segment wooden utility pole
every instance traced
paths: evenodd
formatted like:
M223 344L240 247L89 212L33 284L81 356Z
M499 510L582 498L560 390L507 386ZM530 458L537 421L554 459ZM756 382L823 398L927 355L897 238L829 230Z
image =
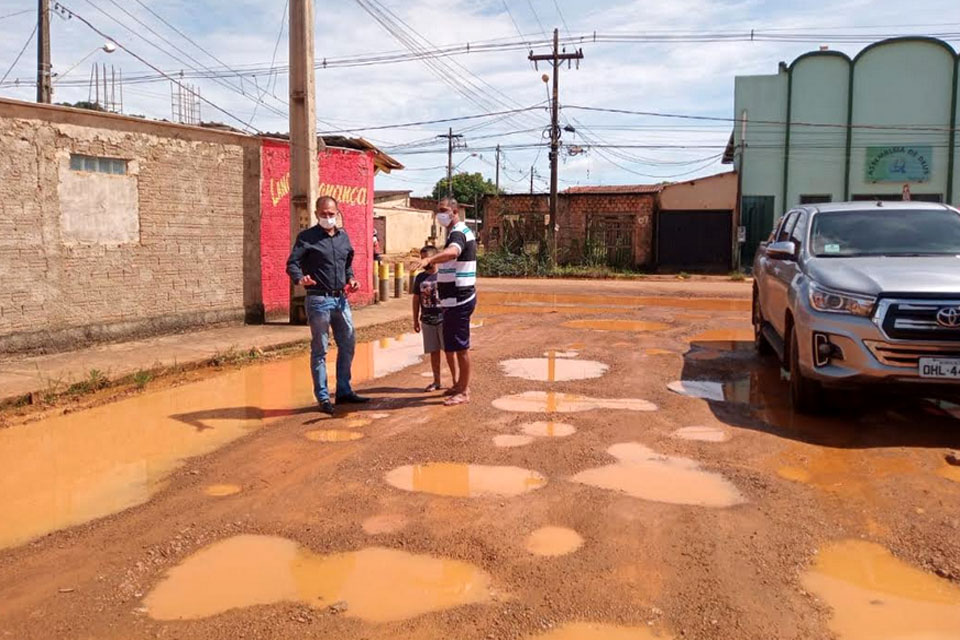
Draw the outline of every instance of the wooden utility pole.
M290 227L291 247L300 231L312 225L315 212L315 203L318 186L315 85L314 52L314 23L313 0L290 0L289 29L290 151ZM292 285L290 301L290 321L294 324L301 323L304 315L301 311L304 293L300 287Z
M528 59L535 62L544 61L548 62L553 66L551 109L550 162L551 166L550 189L550 211L547 237L549 254L552 263L556 264L557 259L558 203L558 163L560 140L559 113L559 71L563 62L567 62L569 66L575 59L579 68L579 61L584 57L582 52L579 48L575 53L567 53L559 50L559 38L558 29L554 28L553 37L553 50L551 54L535 55L532 51L528 54Z
M49 0L38 0L38 45L37 68L37 102L47 104L52 103L51 60L50 35L50 13Z
M499 143L496 148L496 161L495 186L497 195L499 195L500 189L499 190L500 167L500 154L501 152Z
M534 166L531 166L530 175L530 194L532 195L534 192L534 175L535 171Z
M446 138L448 142L448 160L447 169L446 192L447 197L453 197L452 180L453 166L452 155L455 148L458 148L456 141L464 136L461 134L453 134L450 127L447 134L442 134L435 137ZM438 231L435 218L431 230L431 240L435 242L438 237Z

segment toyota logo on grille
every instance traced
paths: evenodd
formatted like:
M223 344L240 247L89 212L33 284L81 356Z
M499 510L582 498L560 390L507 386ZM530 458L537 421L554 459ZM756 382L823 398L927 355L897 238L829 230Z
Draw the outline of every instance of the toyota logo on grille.
M936 319L938 324L943 327L950 328L956 328L960 327L960 307L946 307L940 309L937 313Z

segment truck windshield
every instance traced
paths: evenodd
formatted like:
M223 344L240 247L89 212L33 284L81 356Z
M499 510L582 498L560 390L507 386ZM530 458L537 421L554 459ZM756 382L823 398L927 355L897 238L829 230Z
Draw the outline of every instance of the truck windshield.
M811 235L811 251L818 257L949 255L960 255L960 215L948 210L884 209L871 209L862 211L826 212L815 214Z

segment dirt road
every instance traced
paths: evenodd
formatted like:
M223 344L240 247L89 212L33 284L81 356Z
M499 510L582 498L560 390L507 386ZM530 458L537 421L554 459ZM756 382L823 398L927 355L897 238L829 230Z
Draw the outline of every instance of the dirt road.
M419 392L427 384L416 335L359 347L355 375L375 403L330 420L311 410L304 358L257 365L185 386L151 392L113 404L0 431L0 638L161 638L401 638L592 640L601 638L804 639L960 638L960 470L945 463L946 450L960 445L960 408L950 403L876 395L844 395L831 415L809 420L792 414L778 366L753 355L749 322L749 283L701 284L685 292L623 283L497 283L482 294L475 334L473 402L445 409L438 395Z

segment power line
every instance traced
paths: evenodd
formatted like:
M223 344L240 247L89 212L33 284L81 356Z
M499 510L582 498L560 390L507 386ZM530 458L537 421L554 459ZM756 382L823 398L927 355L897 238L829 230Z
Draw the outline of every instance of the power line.
M439 119L418 121L406 123L353 128L345 129L323 131L318 133L327 134L348 133L360 131L367 131L388 129L430 124L434 124L454 122L523 112L539 109L540 104L533 106L509 110Z
M34 9L25 9L27 10L22 10L2 15L0 15L0 20L9 18L30 13L34 13Z
M271 61L271 67L274 65L286 23L287 10L289 7L289 0L285 0L284 7L281 13L281 17L280 26ZM269 75L266 82L266 89L260 95L261 99L269 89L271 78ZM250 118L251 122L255 119L257 111L260 105L258 104L254 106L254 110ZM273 76L274 88L269 92L275 96L276 75Z
M521 30L518 24L508 6L507 0L503 0L503 5L511 21L516 29L518 34L523 41L524 39L524 35Z
M143 64L157 72L163 73L160 69L145 59L128 48L117 39L109 35L102 31L82 16L58 1L55 6L55 9L65 12L70 18L76 18L93 31L102 37L108 40ZM221 107L204 96L197 94L197 97L202 101L233 120L240 123L246 128L261 133L256 127ZM183 84L173 77L166 74L162 74L169 80L180 87L182 89L186 90Z
M6 79L17 64L32 41L36 33L40 23L35 23L35 25L23 47L18 54L11 65L0 80L0 84Z
M545 29L531 0L526 0L532 12L541 31L545 37L547 37L547 33Z
M565 30L569 36L571 33L568 25L566 21L563 13L560 7L558 0L553 0L554 5L560 18Z

